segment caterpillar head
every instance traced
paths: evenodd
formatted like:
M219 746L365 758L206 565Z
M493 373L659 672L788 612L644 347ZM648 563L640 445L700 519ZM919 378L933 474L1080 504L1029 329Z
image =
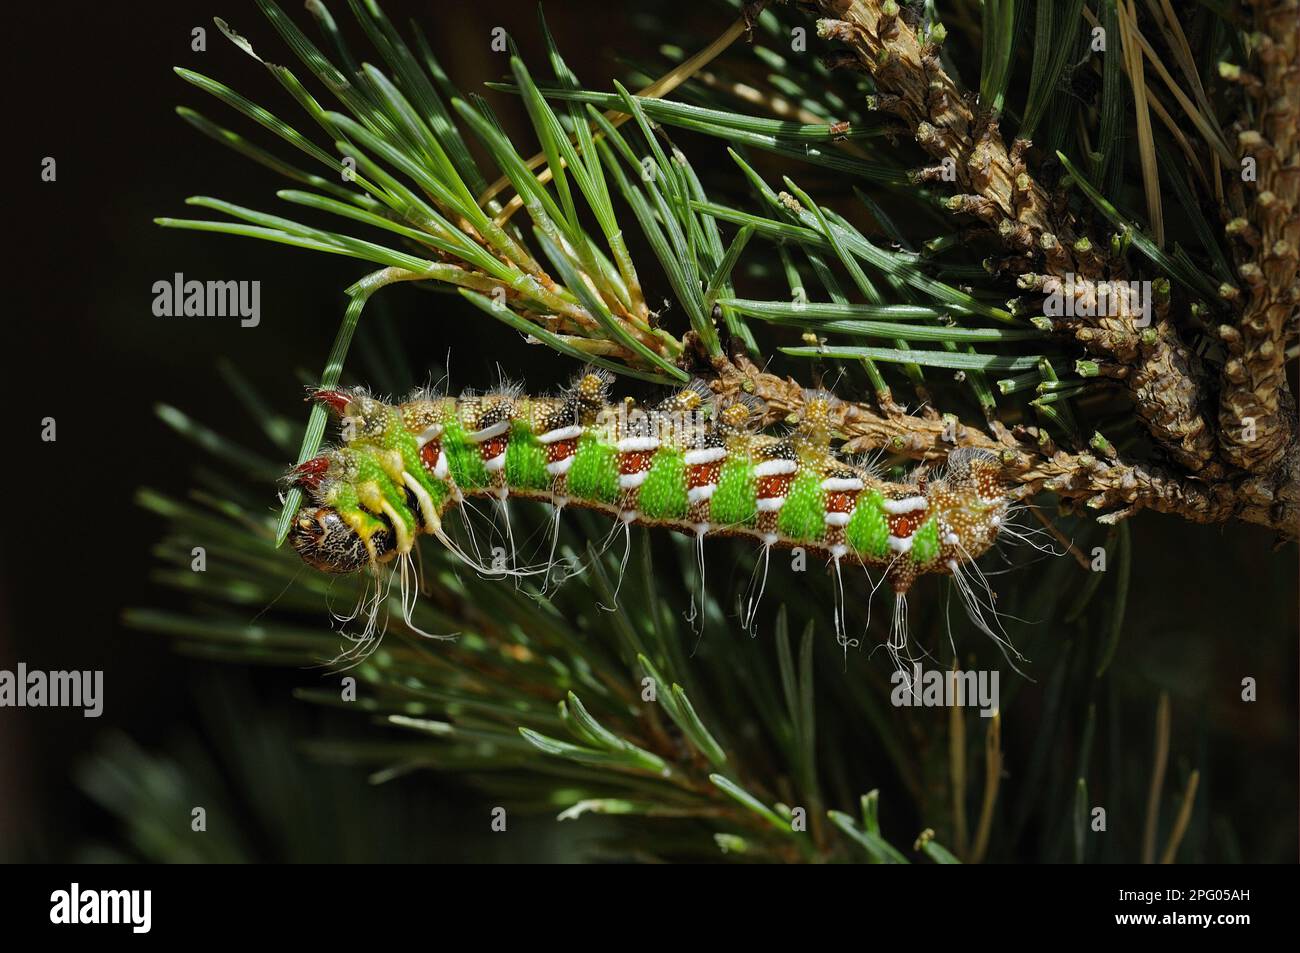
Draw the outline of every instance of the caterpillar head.
M317 457L291 469L286 479L289 484L305 491L313 502L301 507L295 515L289 537L290 542L303 560L318 570L331 573L347 573L384 560L394 550L395 536L385 516L368 512L359 505L357 484L359 471L357 452L346 448L326 449Z
M289 538L291 544L302 559L317 570L329 573L350 573L364 568L375 558L380 558L392 550L394 538L392 533L384 529L376 529L366 540L335 507L310 505L300 508L295 516Z

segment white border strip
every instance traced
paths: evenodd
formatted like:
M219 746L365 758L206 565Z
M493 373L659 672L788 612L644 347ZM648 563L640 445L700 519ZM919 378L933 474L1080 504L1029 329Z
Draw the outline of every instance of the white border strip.
M899 515L926 509L928 505L927 498L921 495L897 500L884 499L882 503L884 510L891 515Z

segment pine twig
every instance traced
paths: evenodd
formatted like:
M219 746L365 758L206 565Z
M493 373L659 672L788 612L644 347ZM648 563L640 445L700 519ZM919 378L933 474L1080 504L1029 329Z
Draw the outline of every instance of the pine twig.
M1300 6L1296 0L1260 0L1255 4L1258 32L1257 61L1258 76L1245 75L1239 67L1221 63L1220 75L1237 82L1254 96L1257 118L1252 126L1239 122L1236 136L1241 162L1255 164L1254 196L1244 215L1228 223L1227 230L1242 251L1238 272L1247 287L1248 300L1237 324L1222 324L1217 331L1229 354L1223 369L1219 411L1221 453L1230 464L1258 475L1277 471L1279 484L1300 474L1300 449L1297 445L1295 403L1288 386L1285 368L1287 346L1296 334L1297 307L1300 303L1300 98Z
M971 212L995 232L1014 254L1042 260L1047 280L1059 283L1068 277L1080 296L1095 295L1099 285L1127 278L1124 263L1105 259L1096 250L1110 244L1088 236L1072 214L1029 173L1025 156L1031 143L1020 139L1008 150L995 115L979 112L941 65L934 44L921 39L899 14L899 5L889 0L818 0L817 8L828 18L818 21L819 34L844 41L878 86L877 106L902 118L926 153L953 166L958 187L968 194L954 196L948 203L953 210ZM1212 463L1216 445L1203 413L1203 390L1199 362L1181 341L1170 323L1161 316L1139 337L1132 334L1134 310L1126 304L1115 314L1056 322L1056 326L1073 334L1092 351L1133 367L1126 381L1142 421L1179 464L1196 473ZM1057 283L1034 290L1059 291Z
M999 453L1007 480L1019 485L1015 495L1025 499L1045 489L1066 500L1077 500L1100 514L1099 522L1113 523L1145 509L1176 515L1194 522L1213 523L1236 519L1276 530L1285 537L1294 537L1300 527L1300 498L1294 480L1285 494L1274 494L1270 477L1209 481L1187 477L1156 465L1128 461L1100 452L1070 453L1056 448L1047 437L1031 426L1008 429L995 422L993 435L940 418L878 414L862 402L840 401L834 411L833 424L849 452L883 449L898 455L928 462L939 462L956 446L980 447ZM778 423L800 414L804 399L803 387L796 381L763 371L743 355L713 361L717 377L712 386L719 394L732 396L743 392L759 397L766 404L766 424ZM1253 502L1266 496L1267 503Z

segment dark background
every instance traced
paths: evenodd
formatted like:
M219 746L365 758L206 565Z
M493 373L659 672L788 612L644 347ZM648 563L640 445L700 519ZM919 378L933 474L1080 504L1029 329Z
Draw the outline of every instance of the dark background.
M217 33L209 17L220 14L274 62L290 55L250 0L118 4L21 4L7 9L6 207L10 239L4 321L4 401L9 429L4 474L5 543L0 546L0 668L104 669L106 714L92 721L77 711L0 709L0 859L66 859L118 838L116 820L90 803L73 782L74 768L111 730L122 729L147 749L182 744L214 749L204 697L237 698L252 725L269 708L284 709L288 689L313 677L295 672L221 670L176 656L161 639L123 628L122 608L174 604L175 598L150 585L151 549L162 527L131 502L141 484L183 495L195 452L156 419L155 404L173 404L232 438L257 442L247 415L233 407L217 361L227 359L280 408L303 397L296 371L318 372L344 304L342 289L370 269L362 263L241 239L160 229L154 216L199 217L183 204L187 195L205 194L276 212L282 179L200 136L172 112L181 103L245 133L250 126L171 73L183 64L223 81L299 125L298 110L269 75ZM1197 527L1146 514L1133 523L1137 569L1119 666L1159 657L1188 672L1185 695L1225 693L1212 678L1224 669L1260 678L1261 702L1240 750L1221 774L1244 810L1275 826L1273 859L1295 859L1295 548L1270 556L1268 535L1247 527ZM398 287L380 296L417 373L452 352L456 386L490 384L497 363L543 387L561 366L518 341L455 299ZM508 66L487 44L492 27L506 27L531 64L542 60L534 3L387 2L385 8L396 23L418 16L453 80L466 90L501 76ZM570 2L548 6L548 20L571 61L591 84L624 74L616 56L646 56L655 46L609 2ZM154 318L151 285L179 271L188 278L262 281L262 324L245 330L236 321ZM435 778L415 778L392 797L421 806L429 842L409 847L412 859L494 857L489 837L464 832L467 803L459 789ZM683 45L693 50L728 25L722 6L682 2ZM1220 631L1217 657L1177 658L1187 627ZM530 832L538 856L568 857L572 849L544 818ZM335 727L329 715L300 705L294 722L305 736ZM726 173L717 143L692 155L706 176ZM505 95L488 92L489 101L517 123L519 113ZM40 419L57 418L58 442L40 442ZM57 159L57 182L39 181L43 156ZM207 27L207 52L191 51L191 29ZM1207 718L1226 709L1227 696L1212 699ZM278 860L274 844L257 844L257 853ZM1150 725L1133 726L1146 743Z

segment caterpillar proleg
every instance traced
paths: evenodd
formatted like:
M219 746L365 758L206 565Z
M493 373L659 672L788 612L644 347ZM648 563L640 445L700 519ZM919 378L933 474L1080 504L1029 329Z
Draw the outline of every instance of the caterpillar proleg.
M834 449L830 419L834 396L811 392L798 423L784 435L761 432L757 409L741 398L720 404L701 380L654 405L610 401L610 376L588 370L559 396L529 397L513 387L482 395L440 396L421 390L400 403L386 403L359 389L318 391L312 395L342 420L344 441L291 471L290 480L307 491L313 502L297 512L289 539L304 561L323 572L347 573L408 557L419 534L431 534L477 570L525 575L540 570L484 567L458 547L442 529L447 513L471 497L521 498L602 511L624 532L632 524L669 528L696 538L746 536L762 546L764 567L772 547L801 547L828 560L837 576L837 636L843 645L841 562L880 571L900 601L921 575L953 575L965 603L983 629L981 609L992 610L969 580L968 568L996 542L1010 507L996 457L986 450L955 449L943 469L908 482L885 481L872 467L845 458ZM752 622L755 599L744 612Z

